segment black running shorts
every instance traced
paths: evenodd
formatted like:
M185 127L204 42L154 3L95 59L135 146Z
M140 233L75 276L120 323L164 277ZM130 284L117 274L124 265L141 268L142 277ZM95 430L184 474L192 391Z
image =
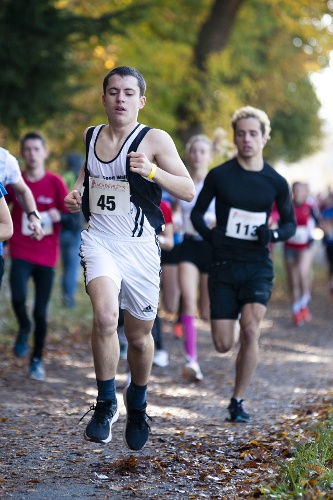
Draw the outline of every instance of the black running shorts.
M210 301L211 315L211 319L237 319L242 307L248 303L259 303L266 306L270 298L272 290L274 278L273 262L270 259L265 262L250 262L230 261L231 260L212 264L209 270L209 278L208 282Z
M172 250L169 251L161 250L161 265L178 265L180 257L181 244L175 244Z
M180 262L189 262L195 265L199 269L200 273L208 273L211 264L212 252L212 246L207 242L203 240L199 240L191 239L191 237L185 237L181 245L180 256Z

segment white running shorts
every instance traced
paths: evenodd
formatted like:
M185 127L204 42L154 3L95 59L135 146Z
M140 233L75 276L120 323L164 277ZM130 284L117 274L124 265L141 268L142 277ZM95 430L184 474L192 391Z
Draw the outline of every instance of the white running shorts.
M133 238L105 236L90 229L81 231L81 245L80 249L81 263L84 268L85 286L94 278L105 276L110 277L119 290L119 304L121 308L126 310L134 317L141 320L152 320L156 317L159 300L160 288L160 250L154 236Z

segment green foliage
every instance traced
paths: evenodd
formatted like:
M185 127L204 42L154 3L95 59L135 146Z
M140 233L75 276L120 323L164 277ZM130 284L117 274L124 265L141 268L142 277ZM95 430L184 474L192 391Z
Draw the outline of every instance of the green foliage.
M17 0L1 2L0 19L2 27L0 34L0 65L2 69L0 76L0 123L16 136L27 126L36 127L46 123L49 118L55 119L75 109L74 103L76 94L88 87L82 78L89 63L80 64L76 57L76 50L82 48L82 40L89 41L90 37L96 33L101 37L112 29L113 34L126 33L131 23L145 13L142 3L135 6L131 5L105 12L97 18L74 14L63 8L59 8L53 0Z
M254 0L246 3L239 13L229 44L223 52L211 55L207 65L209 77L205 81L204 89L207 99L201 98L204 105L198 112L203 124L209 124L209 131L220 125L230 131L230 117L233 111L240 106L251 105L266 110L272 122L272 138L265 151L265 156L273 161L277 159L295 160L312 152L317 147L321 133L321 123L318 117L320 104L313 88L310 83L307 69L310 59L319 70L320 64L314 55L310 57L300 48L295 46L293 41L296 32L303 29L297 16L302 11L290 12L289 3L284 1L283 10L279 2L280 14L276 12L276 2L260 2ZM328 59L322 58L325 50L321 49L322 64L326 64Z
M194 63L194 50L203 25L209 20L214 0L184 0L178 3L171 0L142 0L92 1L86 0L17 0L0 3L0 20L3 27L0 33L0 124L7 147L17 152L17 136L31 127L40 127L47 136L54 158L61 162L63 155L74 149L83 152L82 133L87 126L106 121L101 101L101 85L106 72L117 65L132 65L144 74L147 82L147 104L140 114L140 122L168 130L182 154L186 136L194 131L201 131L211 135L218 126L231 133L230 116L236 108L248 104L265 109L272 121L272 138L265 152L270 160L280 159L295 160L316 149L321 132L318 115L319 103L309 80L309 73L327 66L329 53L332 48L332 19L329 1L311 2L307 0L246 0L239 10L226 47L221 51L209 53L202 72Z
M321 133L321 121L318 115L320 104L316 96L308 79L305 77L293 86L286 101L286 106L282 109L278 109L273 115L271 120L272 130L272 140L267 147L267 154L272 159L283 159L290 162L296 161L299 157L308 155L317 150L320 143ZM307 141L304 141L304 137L307 137Z
M312 23L312 19L321 19L327 9L326 4L308 6L306 0L296 3L252 0L244 3L239 12L229 43L224 51L211 54L207 61L206 70L202 73L193 64L193 46L189 46L186 26L192 26L190 37L197 37L202 23L208 17L213 1L178 18L178 22L168 29L168 21L174 23L174 15L169 17L168 2L161 2L154 17L154 25L163 27L163 37L158 37L148 18L137 24L137 28L121 46L118 59L137 66L145 74L148 84L148 100L146 108L141 114L141 118L156 126L156 122L171 133L182 153L187 133L205 132L211 135L218 126L228 130L231 139L230 118L235 108L248 104L265 109L273 123L273 138L265 151L266 157L273 161L279 158L296 160L317 148L322 126L318 117L319 102L309 80L309 69L318 69L326 64L329 49L332 45L332 37L324 27ZM302 36L301 48L293 39ZM166 34L174 36L171 42L167 40ZM314 48L312 54L309 48L311 42ZM151 107L149 97L153 98Z
M22 0L2 3L1 18L2 29L0 35L0 63L2 70L0 76L0 121L13 132L18 132L20 127L27 122L34 126L40 124L47 119L49 115L64 110L66 99L71 94L70 87L62 88L62 84L70 70L70 58L68 37L70 33L69 25L64 18L63 12L56 9L49 0L42 2L34 0L27 2ZM57 98L58 94L63 95L62 99Z

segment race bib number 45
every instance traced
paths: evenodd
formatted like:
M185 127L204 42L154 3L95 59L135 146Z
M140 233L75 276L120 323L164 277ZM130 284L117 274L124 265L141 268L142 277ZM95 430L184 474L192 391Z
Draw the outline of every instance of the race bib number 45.
M229 214L226 231L226 236L244 240L258 240L256 233L256 229L261 225L266 223L266 218L267 216L265 212L251 212L234 208L231 208Z
M129 183L122 181L109 181L102 179L90 177L89 180L89 204L90 212L102 215L128 215L130 212L130 196Z

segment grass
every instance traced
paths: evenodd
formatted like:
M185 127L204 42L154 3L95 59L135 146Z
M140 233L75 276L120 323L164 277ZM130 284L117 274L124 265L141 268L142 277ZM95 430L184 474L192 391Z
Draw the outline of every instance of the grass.
M308 499L322 499L333 498L333 472L332 468L333 464L333 423L332 408L322 423L312 428L306 429L306 442L294 442L294 456L286 460L286 462L280 464L281 470L278 484L263 489L264 498L292 499L303 498Z
M309 500L320 499L333 499L333 407L329 406L320 424L304 429L303 441L294 441L291 445L293 456L280 463L281 473L276 484L261 488L262 498L268 498L285 500L301 498ZM273 299L289 301L288 287L281 248L277 248L274 254L275 284L273 291ZM313 293L316 293L316 287L321 286L327 282L327 271L326 264L323 260L319 241L318 246L318 257L314 260L313 273Z

